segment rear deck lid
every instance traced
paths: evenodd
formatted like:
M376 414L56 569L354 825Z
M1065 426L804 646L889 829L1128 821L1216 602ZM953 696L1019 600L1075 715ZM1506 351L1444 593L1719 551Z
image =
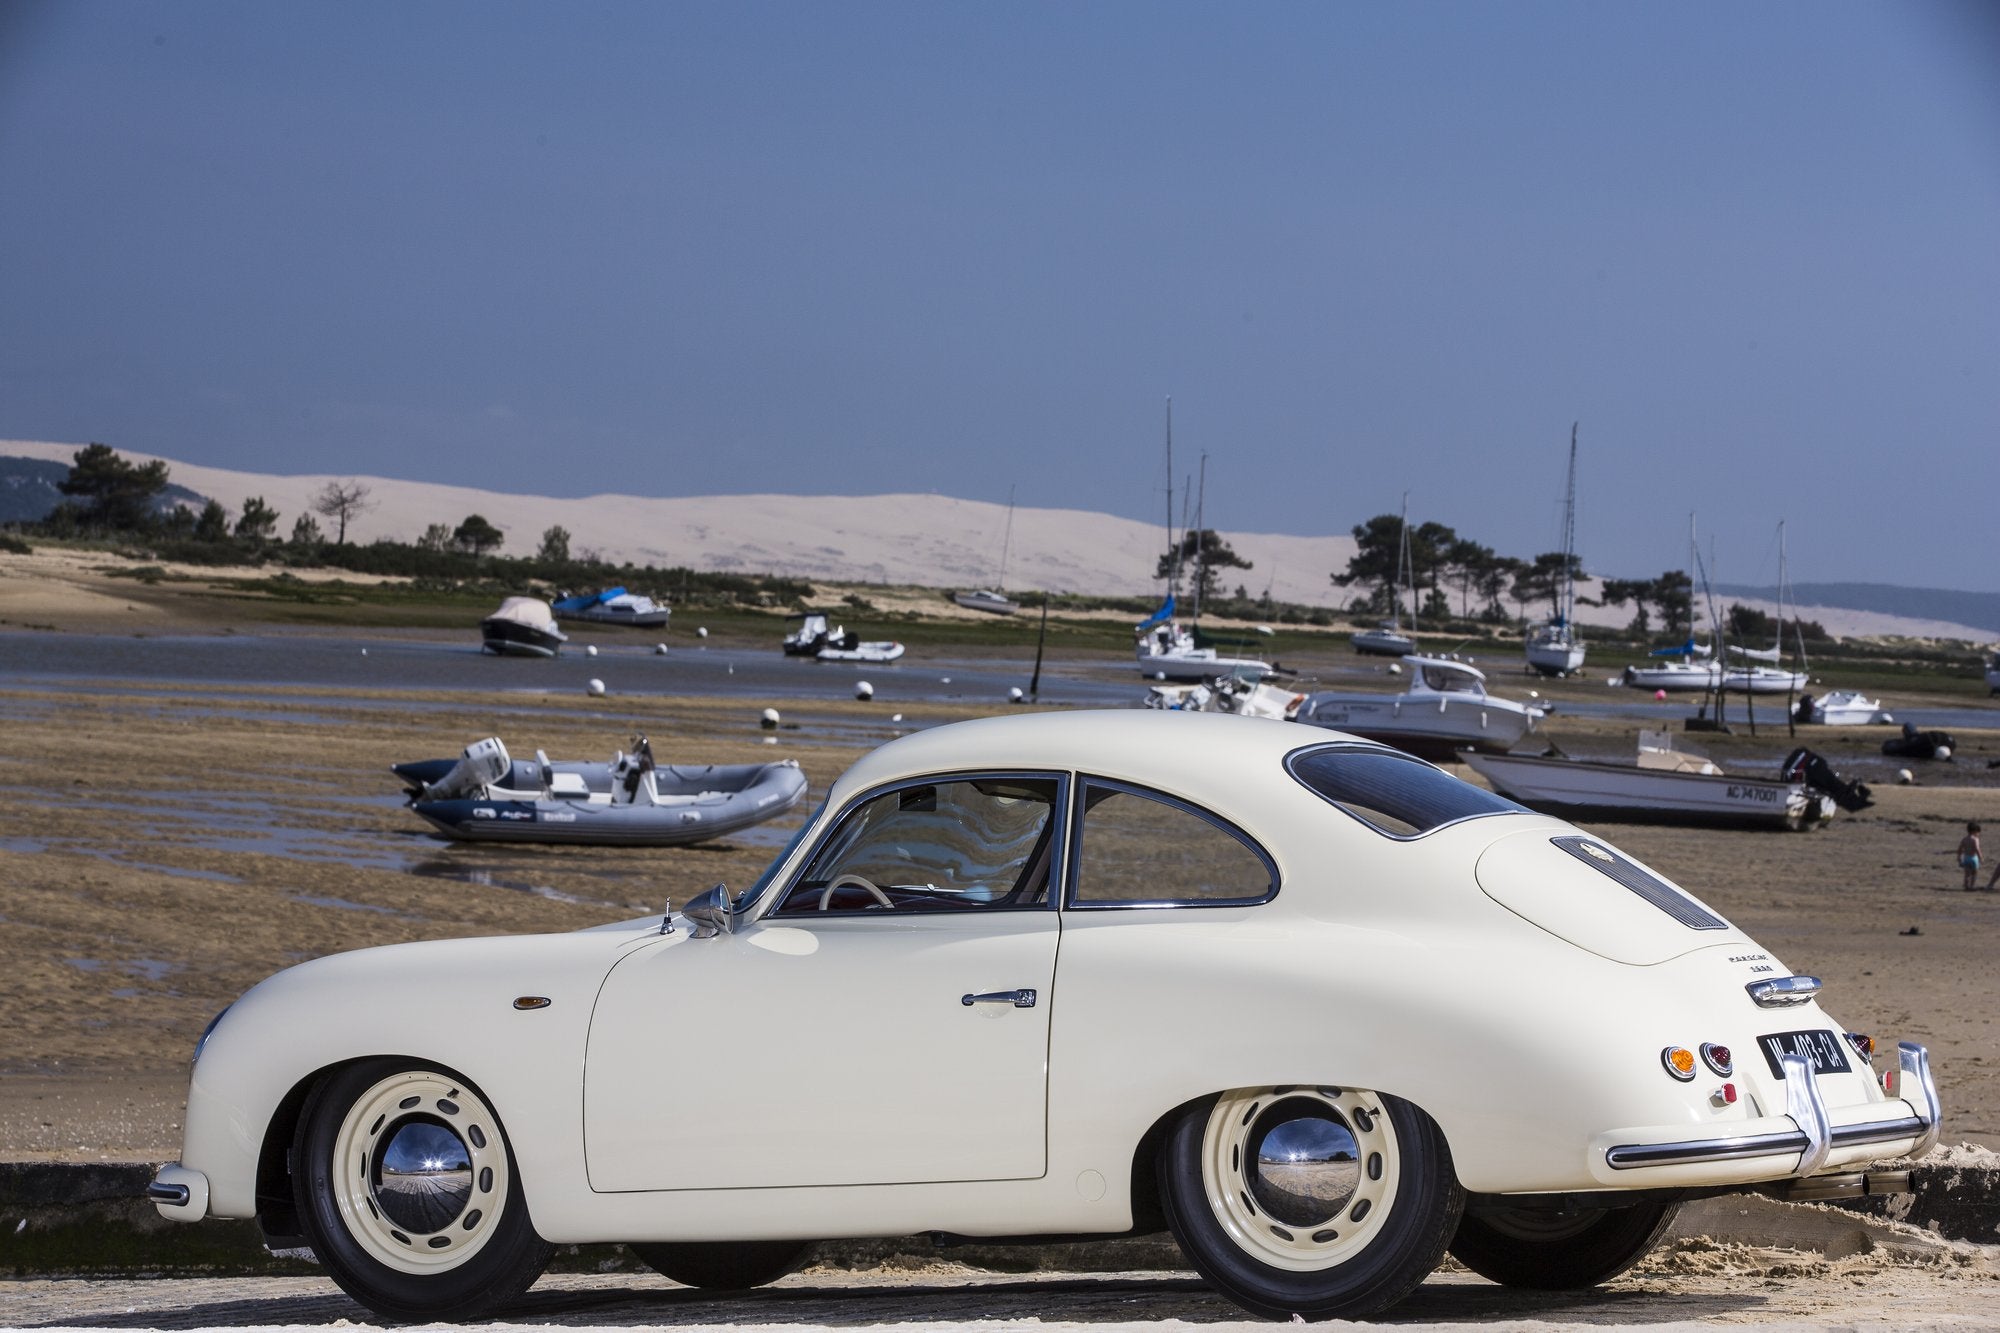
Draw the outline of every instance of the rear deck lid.
M1599 839L1577 832L1551 832L1546 829L1513 834L1495 841L1481 855L1474 870L1478 884L1488 896L1530 922L1582 948L1618 962L1639 965L1659 963L1699 948L1741 938L1741 931L1670 880Z

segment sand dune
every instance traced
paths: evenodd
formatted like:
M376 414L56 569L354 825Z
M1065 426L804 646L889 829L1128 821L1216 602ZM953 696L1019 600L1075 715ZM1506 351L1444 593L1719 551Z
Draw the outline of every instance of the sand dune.
M954 587L991 586L1000 580L1003 545L1007 556L1004 584L1010 588L1143 596L1158 589L1152 571L1166 544L1158 526L1089 511L1017 507L1009 542L1007 506L932 494L801 496L774 494L677 497L601 496L554 498L363 476L372 504L349 529L350 540L414 539L433 523L455 524L478 512L507 534L506 552L530 554L546 528L558 524L572 533L572 549L620 562L785 575L814 580ZM1224 585L1284 601L1340 608L1349 594L1330 582L1331 571L1344 569L1356 546L1348 535L1305 536L1227 531L1224 538L1254 567L1226 571ZM172 479L239 512L246 498L258 495L280 512L282 534L329 480L349 480L344 474L276 475L211 468L168 459ZM1824 606L1800 609L1834 634L1986 639L1985 631L1961 625ZM0 440L0 454L69 462L80 444ZM1579 619L1592 624L1621 625L1631 620L1630 608L1579 607ZM121 449L126 458L147 462L157 456ZM1578 591L1594 598L1594 580Z

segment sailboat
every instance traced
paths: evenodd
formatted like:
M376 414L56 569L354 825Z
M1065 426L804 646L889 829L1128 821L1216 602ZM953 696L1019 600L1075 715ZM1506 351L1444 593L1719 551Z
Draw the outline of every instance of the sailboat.
M1524 649L1528 665L1541 674L1558 677L1577 672L1583 665L1587 651L1574 623L1575 588L1574 582L1577 425L1573 423L1567 478L1564 524L1562 581L1556 615L1549 621L1534 628L1528 636Z
M1019 611L1019 604L1003 594L1007 562L1011 544L1011 529L1014 510L1014 490L1010 487L1007 515L998 577L995 588L955 592L952 597L955 603L965 608L1003 615L1012 615Z
M1350 641L1358 654L1400 658L1416 652L1416 643L1412 637L1400 631L1400 602L1406 574L1410 585L1413 607L1415 603L1414 576L1410 554L1407 514L1407 492L1404 492L1399 528L1398 565L1391 598L1391 618L1378 624L1375 628L1353 635Z
M1729 645L1729 652L1743 659L1743 663L1730 665L1723 674L1723 688L1732 692L1750 694L1795 694L1809 683L1809 674L1806 670L1789 671L1778 666L1782 653L1788 573L1786 562L1784 524L1781 520L1778 528L1779 554L1778 613L1776 640L1770 649L1749 649L1736 644ZM1804 664L1803 640L1801 634L1799 648L1800 662Z
M1695 600L1694 583L1691 575L1688 593L1688 614L1689 636L1683 644L1651 651L1649 658L1662 660L1644 665L1627 665L1622 674L1622 683L1633 688L1674 691L1712 691L1721 679L1722 665L1713 659L1711 646L1698 643L1694 637ZM1699 565L1694 515L1690 514L1689 571L1695 571Z

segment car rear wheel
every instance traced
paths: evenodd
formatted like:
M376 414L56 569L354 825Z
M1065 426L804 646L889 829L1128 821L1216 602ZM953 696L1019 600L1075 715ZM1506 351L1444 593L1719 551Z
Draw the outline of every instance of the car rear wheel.
M1575 1290L1600 1284L1626 1271L1652 1250L1678 1213L1679 1203L1654 1203L1607 1209L1580 1209L1567 1212L1527 1206L1494 1207L1464 1216L1450 1248L1452 1255L1477 1274L1507 1286L1543 1290Z
M347 1067L325 1078L306 1100L294 1144L295 1192L304 1232L329 1274L350 1296L384 1317L402 1320L472 1319L519 1295L538 1277L553 1251L532 1228L509 1146L498 1116L477 1091L453 1073L405 1060L375 1060Z
M687 1286L720 1291L748 1290L780 1279L803 1265L813 1247L810 1242L770 1241L763 1242L629 1243L628 1248L655 1271L673 1281Z
M1237 1304L1266 1318L1358 1318L1380 1313L1409 1293L1435 1268L1458 1224L1463 1202L1446 1141L1434 1121L1411 1104L1383 1094L1351 1088L1293 1086L1238 1090L1192 1106L1174 1122L1159 1159L1159 1182L1169 1227L1186 1255L1209 1283Z

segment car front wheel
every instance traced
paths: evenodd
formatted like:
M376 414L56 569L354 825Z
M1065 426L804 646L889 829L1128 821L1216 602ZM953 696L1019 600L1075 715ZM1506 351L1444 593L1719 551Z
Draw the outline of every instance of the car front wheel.
M1401 1300L1434 1269L1458 1225L1464 1200L1442 1132L1420 1109L1392 1096L1351 1088L1292 1086L1233 1091L1192 1106L1173 1124L1159 1159L1160 1190L1170 1228L1184 1252L1209 1283L1242 1307L1267 1318L1357 1318L1376 1314Z
M1652 1250L1678 1213L1679 1203L1653 1203L1606 1209L1584 1208L1567 1212L1522 1206L1492 1208L1465 1215L1450 1248L1452 1255L1476 1273L1502 1285L1539 1290L1573 1290L1597 1285L1626 1271Z
M810 1242L768 1241L756 1242L628 1243L628 1248L652 1269L673 1281L687 1286L720 1291L745 1290L770 1283L791 1273L803 1264L812 1249Z
M477 1091L453 1073L405 1060L376 1060L349 1066L325 1078L307 1098L294 1142L295 1192L305 1234L331 1277L353 1298L385 1318L410 1321L471 1319L519 1295L538 1277L553 1251L533 1230L500 1119Z

